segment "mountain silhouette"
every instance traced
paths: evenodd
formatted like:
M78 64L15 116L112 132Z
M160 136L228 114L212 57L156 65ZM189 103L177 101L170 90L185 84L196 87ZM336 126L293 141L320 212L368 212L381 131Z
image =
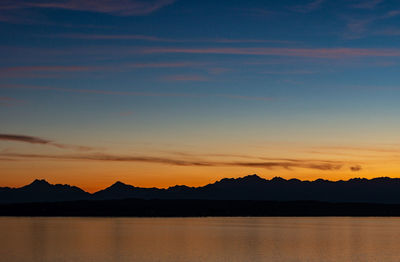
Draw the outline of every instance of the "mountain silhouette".
M172 200L176 199L219 200L246 200L269 201L304 201L377 203L400 204L400 179L383 177L374 179L356 178L345 181L332 181L321 179L313 181L303 181L296 179L285 179L278 177L268 180L255 175L251 175L239 178L225 178L214 183L199 187L191 187L179 185L165 189L153 188L143 188L125 184L119 181L109 187L92 194L88 193L77 187L59 184L53 185L44 180L37 180L26 186L19 188L0 188L0 203L51 202L83 200L154 199Z
M30 184L20 188L0 188L0 202L53 202L64 201L79 200L88 199L92 196L88 193L77 187L68 185L63 185L59 184L53 185L44 180L37 179Z
M156 198L160 195L159 192L164 191L163 189L151 188L144 188L136 187L122 183L122 182L118 181L109 187L105 189L99 191L93 194L92 198L97 200L116 199L141 198L140 199Z

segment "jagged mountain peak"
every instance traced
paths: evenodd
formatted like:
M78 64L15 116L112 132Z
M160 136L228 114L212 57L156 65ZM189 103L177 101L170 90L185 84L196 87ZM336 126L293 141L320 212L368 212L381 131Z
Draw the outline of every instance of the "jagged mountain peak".
M51 184L44 179L35 179L32 183L27 186L51 186Z
M118 181L107 188L91 194L84 191L77 187L59 184L53 185L42 179L38 179L26 186L19 188L5 188L0 191L0 202L21 202L44 201L60 201L86 199L126 199L130 198L145 199L225 199L232 200L239 199L291 201L300 200L306 200L344 202L368 202L391 203L400 203L400 179L384 177L369 179L362 178L334 181L319 179L313 181L293 179L288 180L277 176L267 180L255 174L237 178L225 178L208 185L197 187L190 187L183 185L172 186L166 189L137 187Z
M270 180L273 182L286 182L287 180L281 177L275 176L277 177L274 177Z
M109 187L121 187L130 186L120 181L118 181L116 182Z
M113 190L111 191L125 190L134 189L135 187L131 185L126 184L120 181L118 181L116 182L110 186L100 191L106 191Z

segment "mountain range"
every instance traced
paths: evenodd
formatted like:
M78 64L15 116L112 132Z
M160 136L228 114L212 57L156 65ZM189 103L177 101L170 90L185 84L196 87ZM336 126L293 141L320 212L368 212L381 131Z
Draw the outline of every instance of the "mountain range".
M65 201L88 200L144 199L187 199L210 200L256 200L279 201L312 201L335 202L385 203L390 204L400 203L400 179L384 177L371 179L356 178L345 181L332 181L320 179L313 181L303 181L296 179L288 180L278 177L268 180L255 175L251 175L239 178L225 178L214 183L199 187L176 186L165 189L155 188L143 188L125 184L121 182L117 182L107 188L91 194L75 186L57 184L53 185L44 180L36 180L30 184L19 188L0 187L0 203L58 202Z

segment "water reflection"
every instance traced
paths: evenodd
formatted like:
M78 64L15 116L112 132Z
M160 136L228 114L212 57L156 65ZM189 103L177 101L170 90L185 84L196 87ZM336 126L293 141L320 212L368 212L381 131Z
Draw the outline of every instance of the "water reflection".
M15 262L93 261L100 262L114 262L137 261L143 262L164 261L168 262L193 261L274 261L278 262L297 261L366 261L399 261L398 252L400 245L397 240L400 235L400 219L394 218L13 218L0 218L0 255L2 261Z

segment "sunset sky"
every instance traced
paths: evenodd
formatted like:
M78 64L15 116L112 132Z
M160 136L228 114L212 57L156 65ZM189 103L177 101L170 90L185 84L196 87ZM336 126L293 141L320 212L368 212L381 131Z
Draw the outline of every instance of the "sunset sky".
M271 178L276 176L312 180L319 178L334 180L362 177L369 178L385 176L400 177L400 2L392 0L338 0L267 1L243 0L218 1L164 0L1 0L0 9L0 186L20 187L42 177L52 183L73 184L91 192L108 186L118 180L135 186L152 187L166 187L181 184L192 186L203 185L225 177L239 177L256 173L262 177Z

